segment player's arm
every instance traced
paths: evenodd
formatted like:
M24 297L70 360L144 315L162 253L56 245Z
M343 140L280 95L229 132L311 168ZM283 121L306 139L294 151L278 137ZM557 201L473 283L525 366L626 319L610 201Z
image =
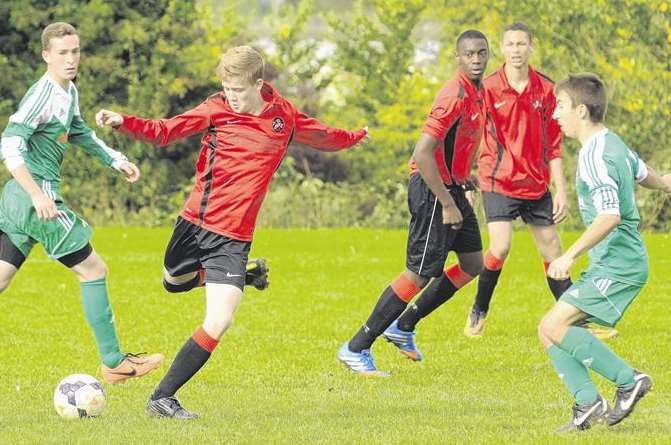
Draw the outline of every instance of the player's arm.
M437 95L424 127L423 132L416 144L413 154L417 167L422 178L441 204L443 211L443 223L459 228L463 221L463 217L446 187L440 174L435 158L436 145L445 138L448 131L453 125L457 125L463 105L462 101L448 93L447 89L442 89Z
M671 174L659 175L655 170L648 166L647 171L648 173L645 178L639 182L640 185L648 189L657 190L663 191L667 193L671 193Z
M592 165L579 164L578 168L581 176L585 178L589 188L592 202L597 214L592 223L582 235L567 249L565 253L551 263L548 269L548 276L555 279L563 279L569 277L569 271L577 258L582 255L601 241L613 230L617 227L620 222L619 179L616 166L608 159L601 159L597 157L591 159Z
M588 251L606 237L620 222L620 214L608 214L604 213L598 215L589 227L567 250L563 255L551 262L548 271L548 276L555 279L564 279L568 277L570 269L573 265L576 259Z
M46 111L39 110L35 111L35 99L29 97L24 99L18 111L9 118L9 124L2 134L0 141L0 154L5 165L13 177L30 197L39 219L54 219L57 215L57 209L54 201L44 193L35 181L25 163L22 153L28 149L28 142L38 125L46 119Z
M556 120L552 118L556 104L556 99L553 92L550 92L550 100L544 111L544 118L545 126L544 130L546 143L545 150L545 156L548 161L551 179L555 187L553 199L553 219L556 224L564 220L568 214L568 203L566 191L566 182L563 170L563 164L561 156L561 140L562 142L561 130Z
M68 137L69 142L80 147L106 165L115 169L121 172L125 175L128 182L134 182L138 180L140 176L140 172L136 165L128 161L124 154L109 147L102 140L98 138L94 131L87 126L80 115L77 111L73 117L70 130Z
M441 204L443 208L443 223L459 227L463 221L463 217L460 211L457 207L452 197L444 184L436 163L434 152L435 148L439 141L433 136L423 131L416 145L413 156L417 165L420 175L429 188L434 194Z
M103 109L96 114L96 123L100 126L109 126L131 137L160 146L165 146L176 140L190 136L205 131L211 124L211 107L210 98L195 108L168 119L147 119Z
M357 131L353 132L342 129L331 127L303 113L297 112L295 120L295 140L318 150L331 152L346 149L354 146L368 136L368 132L367 127Z

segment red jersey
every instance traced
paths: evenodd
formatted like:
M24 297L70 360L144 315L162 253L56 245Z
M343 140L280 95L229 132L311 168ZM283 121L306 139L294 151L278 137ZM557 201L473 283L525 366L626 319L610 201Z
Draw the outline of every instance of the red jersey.
M241 241L251 241L258 213L273 175L280 164L292 139L324 151L335 151L353 146L366 135L365 129L354 132L328 127L319 121L300 112L266 83L260 92L267 105L260 115L238 114L232 110L223 92L213 95L193 109L169 119L153 120L124 115L124 122L118 129L134 138L164 146L180 138L203 132L199 157L197 161L194 187L181 212L183 218L207 230Z
M561 131L557 123L552 117L556 103L554 92L554 82L529 66L529 81L524 91L520 94L510 86L503 67L483 80L485 103L488 116L484 138L484 147L478 163L480 190L500 193L514 198L527 199L538 199L546 193L550 180L549 161L561 156Z
M485 119L485 111L483 97L481 93L467 76L463 72L459 71L454 77L446 82L435 98L423 131L439 141L434 150L435 159L443 181L446 185L463 184L470 176L471 168L483 134ZM419 171L415 161L412 157L409 162L411 174Z

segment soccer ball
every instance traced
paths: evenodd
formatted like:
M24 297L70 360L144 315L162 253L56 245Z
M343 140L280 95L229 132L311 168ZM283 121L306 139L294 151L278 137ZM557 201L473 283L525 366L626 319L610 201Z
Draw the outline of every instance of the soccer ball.
M92 376L85 374L73 374L66 377L58 383L54 393L54 406L57 412L61 417L69 419L91 417L95 417L101 414L104 410L106 406L106 397L101 383Z

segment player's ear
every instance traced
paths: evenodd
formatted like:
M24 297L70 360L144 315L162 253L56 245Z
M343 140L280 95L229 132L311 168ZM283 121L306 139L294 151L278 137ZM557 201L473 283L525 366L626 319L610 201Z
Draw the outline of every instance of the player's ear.
M42 57L46 64L47 63L48 65L49 61L49 52L47 50L43 50L42 53Z
M263 79L257 79L254 85L256 89L260 92L262 88L264 83Z
M586 105L584 104L579 104L576 109L578 116L581 120L584 120L589 119L589 110L588 110Z

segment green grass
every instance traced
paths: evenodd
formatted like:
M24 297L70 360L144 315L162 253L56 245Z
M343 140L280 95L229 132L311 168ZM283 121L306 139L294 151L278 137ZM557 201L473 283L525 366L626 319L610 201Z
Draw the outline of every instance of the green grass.
M361 379L342 367L335 358L336 349L365 321L382 288L404 268L405 235L404 231L348 230L267 230L257 233L253 253L269 259L272 286L266 291L247 290L235 322L202 372L178 394L185 405L203 416L200 420L189 423L150 419L144 414L144 402L185 340L202 321L204 306L203 290L177 295L165 293L161 285L162 254L170 229L98 229L93 244L109 264L111 294L122 344L129 351L165 352L168 361L160 371L139 380L107 388L108 408L101 418L82 421L60 420L52 406L52 391L59 380L69 373L82 372L99 375L97 354L80 307L77 281L63 267L36 250L0 300L0 443L102 443L109 444L166 443L322 444L543 443L671 443L671 333L669 329L671 238L667 235L645 235L651 258L651 280L618 327L622 336L609 343L617 353L653 376L656 388L637 408L635 415L613 429L597 428L587 433L556 436L552 430L569 419L571 400L552 368L536 337L537 322L552 305L539 258L527 231L518 232L490 313L485 337L474 340L463 337L462 328L476 287L472 284L419 325L418 341L427 359L419 365L401 357L392 346L380 340L373 348L378 366L394 375L386 380ZM611 398L614 390L598 377L602 392ZM565 245L576 236L563 233Z

